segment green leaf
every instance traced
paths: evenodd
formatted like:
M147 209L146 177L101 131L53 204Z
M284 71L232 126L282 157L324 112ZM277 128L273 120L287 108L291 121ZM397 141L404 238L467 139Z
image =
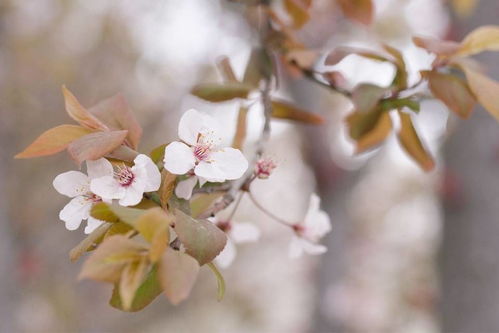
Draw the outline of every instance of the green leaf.
M167 144L163 144L155 148L151 151L149 155L154 163L156 164L161 163L163 163L165 150Z
M356 111L362 112L366 113L372 111L377 108L380 101L383 97L388 91L388 89L372 84L358 84L352 93L352 102L354 105Z
M394 48L386 44L382 46L394 59L393 63L397 69L396 74L391 85L399 90L405 90L407 87L408 75L405 61L401 52Z
M120 146L124 141L127 135L127 130L122 131L115 131L97 132L86 135L70 143L68 147L68 151L73 160L79 165L84 161L89 160L96 160L108 154Z
M308 124L318 125L323 123L324 119L320 115L305 111L297 107L286 102L277 100L272 100L272 117L274 118L290 120Z
M113 225L108 223L102 224L91 233L69 252L70 261L74 262L80 258L83 254L102 238L111 227Z
M175 212L175 231L179 239L185 247L188 254L197 259L200 265L203 265L214 260L217 255L222 251L226 244L227 238L224 232L211 222L206 220L197 220L177 209Z
M151 247L149 251L149 258L153 263L157 262L168 245L168 242L170 238L169 227L173 220L170 216L159 207L149 209L135 221L136 228L146 241L150 243Z
M166 296L172 304L177 305L188 297L197 278L199 271L199 265L197 261L187 254L182 252L173 250L172 248L168 247L163 255L159 264L159 279L164 292Z
M110 305L115 308L123 311L136 312L141 310L151 303L158 296L162 293L162 288L159 281L158 275L158 271L157 266L153 266L153 267L137 290L131 306L126 310L124 308L121 301L121 296L119 290L119 286L115 284L113 291L112 296L110 300Z
M90 212L90 215L96 219L112 223L115 223L119 221L119 217L112 211L110 206L103 202L99 202L101 203L94 204Z
M29 158L52 155L64 150L65 150L70 143L80 138L93 132L92 130L76 125L60 125L44 132L32 143L23 151L15 156L15 158Z
M272 62L270 57L265 49L260 48L256 48L252 50L245 72L243 79L243 83L255 88L259 86L260 81L264 78L269 78L272 74Z
M142 209L132 208L120 206L119 204L115 203L113 203L113 204L109 206L112 212L122 221L136 229L136 222L139 218L140 216L146 212L146 210Z
M142 282L144 278L148 268L148 261L144 257L139 260L130 263L125 266L121 274L121 277L119 283L119 289L124 310L129 310L131 307L136 293Z
M225 289L226 289L225 285L225 281L222 275L215 265L212 263L208 263L207 265L212 271L214 273L217 280L217 289L218 291L217 296L217 300L220 301L222 300L225 294Z
M221 102L228 101L239 98L246 99L251 91L254 88L248 85L240 83L226 83L222 84L216 83L207 83L205 84L200 84L196 86L192 89L191 93L196 96L207 101L214 102Z
M190 205L191 215L195 218L196 218L201 214L207 210L213 203L223 195L223 193L219 192L215 192L213 193L205 194L201 194L196 196L190 200Z
M374 111L376 118L374 116L368 120L374 122L372 123L366 124L364 129L356 129L356 126L360 126L355 121L365 121L359 113L352 114L348 119L351 133L353 132L357 137L356 140L356 153L361 153L376 147L383 142L384 142L393 129L389 113L385 112Z

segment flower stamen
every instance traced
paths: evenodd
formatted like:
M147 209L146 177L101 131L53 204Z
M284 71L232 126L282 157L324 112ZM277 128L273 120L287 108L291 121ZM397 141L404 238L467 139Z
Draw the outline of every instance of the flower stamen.
M135 175L129 166L123 165L124 166L119 166L117 167L117 171L114 172L114 176L115 178L121 186L125 187L130 186L133 182L135 178Z

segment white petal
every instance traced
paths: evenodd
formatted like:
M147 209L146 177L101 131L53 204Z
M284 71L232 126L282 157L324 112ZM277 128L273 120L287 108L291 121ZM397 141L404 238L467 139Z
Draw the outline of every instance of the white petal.
M290 244L289 251L289 257L293 259L300 257L304 253L312 255L317 255L325 253L328 249L324 245L311 242L305 239L301 238L297 236L293 236Z
M94 161L88 160L86 161L87 167L87 172L88 176L92 179L98 178L106 176L113 176L114 172L112 164L106 159L105 158L101 158L99 159Z
M194 169L194 171L195 175L199 177L199 179L203 179L204 181L215 182L223 182L227 179L225 179L223 174L219 168L213 163L205 162L206 161L201 161Z
M138 181L134 181L131 185L125 188L125 192L122 198L120 199L119 204L123 206L133 206L138 204L142 200L144 191L145 184L142 182Z
M193 152L191 148L183 143L179 142L171 142L165 149L164 165L165 169L174 174L181 175L185 174L192 169L195 165L196 160Z
M200 177L197 177L199 182L199 186L202 187L207 181L208 183L208 180L204 178Z
M232 240L236 243L240 243L255 242L260 238L260 230L254 225L250 223L233 223L230 232L230 236Z
M305 233L306 237L313 241L317 241L324 237L327 233L331 231L331 224L329 216L326 212L320 210L308 215L305 221Z
M105 222L94 218L91 216L89 216L87 220L87 224L84 230L85 235L86 234L90 234L91 233L98 227Z
M224 179L231 180L237 179L241 177L246 171L248 167L248 162L244 155L242 154L240 150L228 147L222 149L218 151L213 152L210 156L211 163L218 169L223 176Z
M192 176L184 180L179 182L176 187L175 190L175 195L180 198L187 200L191 199L192 193L192 192L198 180L196 176Z
M290 242L289 247L288 253L290 258L293 259L299 258L303 253L303 249L301 240L299 237L295 236L293 236Z
M312 255L319 255L324 253L327 252L327 247L321 244L319 244L307 241L308 240L303 240L303 249L307 254Z
M159 189L161 182L161 175L157 167L151 159L147 156L143 154L139 154L134 160L135 167L140 168L144 170L145 179L143 179L145 186L144 191L147 192L155 191Z
M178 134L180 139L190 145L195 145L197 142L199 134L206 135L212 137L216 137L218 130L218 123L215 118L202 113L194 109L190 109L184 113L180 120L178 130Z
M59 217L63 222L64 220L67 230L76 230L80 225L82 220L88 218L92 203L81 196L77 196L70 201L60 212Z
M54 179L53 184L54 188L61 194L65 195L69 197L74 197L85 194L89 191L89 178L84 174L80 172L76 171L69 171L59 175Z
M229 239L227 239L227 242L225 247L222 251L215 259L216 264L220 267L223 268L228 268L232 263L236 256L237 252L236 247L233 242Z
M124 189L120 185L112 176L104 176L96 179L92 179L90 186L91 191L105 200L115 199L119 199L123 197L124 193Z

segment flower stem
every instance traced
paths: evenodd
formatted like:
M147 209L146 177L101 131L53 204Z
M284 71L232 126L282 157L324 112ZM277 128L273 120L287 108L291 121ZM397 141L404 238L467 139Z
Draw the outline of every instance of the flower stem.
M277 222L287 227L294 228L294 224L284 220L281 218L275 215L268 210L259 203L251 192L248 192L250 198L254 205L264 213L268 216L273 219Z

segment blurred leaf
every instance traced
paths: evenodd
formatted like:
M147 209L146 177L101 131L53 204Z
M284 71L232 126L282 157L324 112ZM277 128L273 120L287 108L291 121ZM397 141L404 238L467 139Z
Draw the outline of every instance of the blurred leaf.
M126 234L132 230L133 230L133 228L127 224L122 222L116 222L115 224L114 222L104 236L105 239L114 235L122 235Z
M455 54L460 48L460 44L456 42L452 41L445 41L433 38L417 37L413 37L413 43L417 46L426 50L429 52L442 56L451 56Z
M309 21L310 17L308 11L310 4L308 1L296 0L284 0L284 7L288 14L292 19L294 28L300 28Z
M166 296L172 304L176 305L188 297L197 278L199 271L199 265L197 261L187 254L179 251L176 251L168 247L162 257L159 266L159 279L164 292Z
M465 81L460 78L453 75L440 73L435 71L432 71L427 74L430 89L434 96L440 100L451 110L459 116L463 118L468 118L473 110L476 100Z
M76 125L60 125L44 132L22 152L16 155L15 158L28 158L52 155L66 149L69 144L79 138L93 132L92 130Z
M141 258L141 259L127 264L122 271L121 276L119 283L119 290L121 298L121 303L125 312L130 310L137 291L141 284L147 272L148 264L146 258Z
M214 273L217 280L217 290L218 288L217 300L220 301L223 299L225 292L225 281L222 274L220 272L215 265L212 262L207 264L207 265L212 271Z
M314 66L318 59L319 59L320 55L317 51L308 49L295 49L287 52L286 57L287 61L292 62L296 64L301 68L310 69Z
M111 282L113 283L119 281L122 270L126 264L142 259L142 254L146 249L144 246L122 235L116 235L105 239L86 261L83 266L79 276L80 279L87 278L105 282Z
M125 311L135 312L141 310L151 303L155 298L161 294L162 290L161 286L159 282L158 273L157 267L153 267L145 279L137 290L135 296L131 305L129 309L125 310L122 304L118 285L114 285L113 293L110 301L110 305L120 310Z
M223 84L215 83L207 83L205 84L200 84L196 86L192 89L191 93L196 96L207 101L214 102L220 102L227 101L239 98L246 99L253 88L248 85L240 83L227 83Z
M140 218L140 216L144 214L147 210L121 206L115 202L113 204L109 206L111 210L115 215L119 217L120 220L136 229L137 229L136 221Z
M420 104L418 100L413 97L409 97L405 98L395 98L385 99L380 102L380 106L383 111L388 111L396 109L402 109L400 108L406 107L410 109L415 112L419 112L420 110Z
M224 194L220 192L213 192L215 193L205 194L201 194L196 196L190 200L191 214L194 218L196 218L205 211L218 199Z
M389 90L385 88L372 84L360 84L355 87L352 93L352 102L354 105L356 111L363 112L369 112L377 108L380 101Z
M384 62L393 62L385 56L378 53L374 51L360 48L350 47L339 47L330 52L326 59L324 64L332 66L337 64L343 60L344 58L353 54L366 58L377 61Z
M103 223L98 227L69 252L69 255L71 262L75 262L77 260L89 249L102 238L111 227L112 225L108 223Z
M262 78L269 78L272 74L272 62L267 52L263 49L259 48L254 48L251 52L246 69L244 75L243 79L243 83L253 87L257 88Z
M470 15L476 7L478 3L478 0L451 0L454 9L458 15L462 17L466 17Z
M460 47L456 54L456 55L461 56L468 56L472 55L486 51L499 51L499 26L483 26L476 29L466 36L462 42Z
M126 100L123 95L118 94L102 101L89 109L89 112L96 116L101 121L111 130L115 131L124 130L128 130L127 138L127 142L133 149L137 149L142 135L142 128L133 114Z
M222 75L224 82L229 83L237 83L239 82L236 77L230 62L229 58L225 56L222 56L217 62L217 66Z
M200 265L203 265L211 261L222 251L226 244L227 238L224 232L219 229L216 225L209 221L205 220L197 220L177 209L175 212L175 231L180 241L185 247L188 254L197 259Z
M350 114L346 118L346 122L348 125L349 130L349 134L352 139L356 141L360 140L362 137L368 134L375 129L380 119L383 112L379 107L371 111L365 112L356 111Z
M100 220L112 223L115 223L119 221L119 217L112 211L110 206L107 203L101 202L93 205L90 214L93 217Z
M68 151L73 160L79 165L84 161L89 160L96 160L108 154L120 146L126 138L127 130L115 131L97 132L86 135L70 143L68 147Z
M400 117L401 123L401 127L398 136L399 141L404 149L420 166L424 171L428 172L434 169L435 163L431 155L424 146L419 137L413 125L411 117L409 114L398 111Z
M386 44L382 47L396 60L393 62L397 68L396 74L393 80L392 85L400 90L403 90L407 88L407 84L408 76L406 68L406 64L402 54L400 51Z
M149 155L155 164L162 163L164 158L165 148L167 145L168 144L163 144L155 148L151 151Z
M371 0L338 0L338 4L339 4L345 16L346 16L350 19L366 25L371 24L374 14L374 6Z
M81 125L89 129L108 130L109 128L103 123L83 107L72 93L64 86L62 86L62 90L64 97L66 110L70 117L76 121Z
M481 105L493 116L499 121L499 82L495 81L491 79L469 66L464 62L460 62L462 70L463 70L466 76L469 88L473 93Z
M136 228L146 241L151 244L149 255L150 260L154 263L158 261L168 244L170 238L169 229L170 224L173 222L171 217L159 207L149 209L135 221Z
M247 129L247 118L248 108L246 107L241 106L239 109L237 123L236 128L236 132L233 139L232 146L234 148L238 149L242 149L246 137Z
M316 125L323 124L324 120L320 115L313 113L305 111L283 101L272 100L272 117L275 118L296 121L303 123Z
M356 141L356 153L361 153L369 150L376 147L386 140L392 130L392 123L388 112L381 112L375 122L367 129L360 135ZM348 118L349 122L349 125L351 129L357 125L355 122L358 121L359 115L354 116L353 114Z
M169 200L171 197L174 191L176 183L177 176L169 172L165 169L163 169L161 173L161 175L162 179L160 188L158 191L159 196L161 205L162 208L166 208Z

